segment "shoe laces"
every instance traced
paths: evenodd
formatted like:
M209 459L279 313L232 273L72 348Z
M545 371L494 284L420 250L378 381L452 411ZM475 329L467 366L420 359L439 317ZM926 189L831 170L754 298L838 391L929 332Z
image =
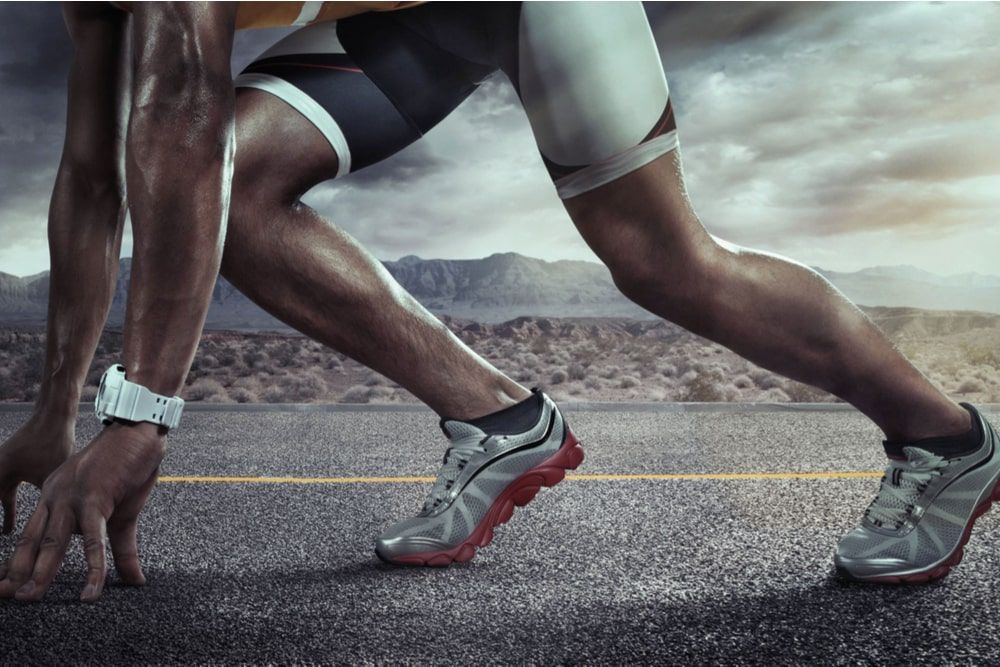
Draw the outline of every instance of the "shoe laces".
M424 503L422 513L425 514L431 512L441 504L449 493L455 482L470 460L477 454L484 453L486 444L491 440L493 436L486 436L480 439L468 438L450 447L446 451L441 469Z
M945 468L950 464L949 460L922 449L914 447L904 447L903 452L906 457L906 461L893 461L886 470L881 482L878 495L866 510L865 515L872 523L879 527L888 526L898 529L909 517L922 493L933 479L940 476Z

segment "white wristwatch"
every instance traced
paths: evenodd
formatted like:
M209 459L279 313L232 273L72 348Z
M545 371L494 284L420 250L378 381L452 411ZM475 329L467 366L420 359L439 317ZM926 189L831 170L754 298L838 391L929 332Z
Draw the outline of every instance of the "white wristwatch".
M95 413L103 423L108 424L115 418L136 422L148 422L164 426L169 429L175 428L179 423L185 402L179 397L168 397L154 393L143 386L126 380L124 366L117 364L108 369L103 375L95 403Z

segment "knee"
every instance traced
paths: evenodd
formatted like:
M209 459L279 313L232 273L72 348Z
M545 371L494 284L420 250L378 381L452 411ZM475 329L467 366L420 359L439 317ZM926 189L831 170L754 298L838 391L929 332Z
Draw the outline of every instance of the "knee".
M720 283L725 264L724 259L725 250L706 235L705 241L678 243L666 239L649 238L629 249L621 249L605 258L615 284L626 297L648 309L661 311L666 310L668 314L689 309L693 306L703 309L711 305L711 297Z
M281 217L275 213L282 206L279 199L263 190L251 186L234 175L230 201L229 214L222 261L221 272L227 279L234 280L239 272L247 269L260 260L266 248L265 239L275 231L267 229Z

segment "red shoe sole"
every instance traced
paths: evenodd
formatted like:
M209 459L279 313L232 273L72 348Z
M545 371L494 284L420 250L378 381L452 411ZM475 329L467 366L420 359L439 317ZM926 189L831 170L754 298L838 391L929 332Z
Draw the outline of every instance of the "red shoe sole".
M977 506L965 528L958 546L948 560L929 571L908 575L878 577L861 579L860 581L887 584L905 584L924 583L940 579L949 574L951 570L961 562L964 555L964 547L969 539L976 520L991 509L993 501L1000 501L1000 480L995 485L991 495L986 498L981 504Z
M563 444L552 456L524 473L510 484L494 502L476 528L464 542L450 549L382 559L394 564L439 567L445 567L454 562L467 562L475 556L477 549L489 545L494 536L494 529L499 525L507 522L513 514L515 506L525 506L531 501L542 487L552 487L564 479L566 470L575 470L584 460L583 448L568 428Z

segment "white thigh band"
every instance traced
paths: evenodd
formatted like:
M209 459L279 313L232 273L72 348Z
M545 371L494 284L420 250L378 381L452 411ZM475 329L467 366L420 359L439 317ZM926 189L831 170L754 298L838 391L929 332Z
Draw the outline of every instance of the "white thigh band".
M256 88L272 94L286 102L313 124L326 138L337 155L338 161L337 177L349 174L351 166L351 153L346 138L334 118L321 106L302 91L283 79L271 75L258 73L245 73L238 76L234 83L236 87Z
M592 164L569 175L559 179L555 183L558 194L561 199L568 199L609 183L651 162L657 158L677 148L679 144L677 130L661 135L612 157Z

